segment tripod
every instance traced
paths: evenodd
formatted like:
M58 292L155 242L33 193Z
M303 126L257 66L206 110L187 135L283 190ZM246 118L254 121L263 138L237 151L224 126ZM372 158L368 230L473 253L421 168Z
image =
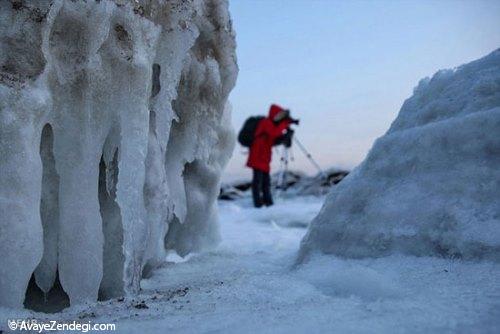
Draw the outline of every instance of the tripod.
M297 145L304 154L308 159L315 167L318 171L322 177L326 179L327 177L326 173L322 170L318 163L314 160L312 156L307 150L301 142L295 137L293 137L294 142L298 144Z
M284 147L281 158L280 157L281 167L281 171L279 175L277 186L280 192L281 190L286 191L287 186L286 183L286 176L288 172L289 160L289 152L290 148L288 147Z
M281 164L281 171L278 180L277 187L279 191L286 191L287 187L287 179L286 181L288 171L290 154L290 150L291 146L289 147L284 147L280 160ZM294 135L293 140L315 168L319 171L320 174L323 179L327 179L328 178L327 174L323 171L319 165L313 158L311 154L298 139Z

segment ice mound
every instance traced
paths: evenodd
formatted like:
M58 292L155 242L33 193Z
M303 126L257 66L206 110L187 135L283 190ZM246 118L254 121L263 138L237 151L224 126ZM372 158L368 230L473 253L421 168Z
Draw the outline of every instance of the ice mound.
M209 246L218 239L215 204L221 172L230 156L234 145L234 135L230 125L230 111L225 102L237 76L234 36L226 0L72 1L0 1L0 306L22 307L30 277L45 294L59 282L72 305L137 292L142 275L164 260L167 248L183 254Z
M300 259L318 251L353 258L386 256L392 253L402 253L420 256L449 256L470 259L489 259L500 262L500 49L483 58L452 70L439 71L433 77L422 80L416 88L412 97L405 101L398 116L386 134L377 140L364 161L329 194L321 211L313 221L301 244Z

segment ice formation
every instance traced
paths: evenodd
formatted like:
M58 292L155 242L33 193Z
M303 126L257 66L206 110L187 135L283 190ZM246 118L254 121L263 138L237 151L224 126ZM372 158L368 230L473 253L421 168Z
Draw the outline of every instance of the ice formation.
M431 78L423 79L416 88L412 97L405 101L397 117L386 134L377 140L364 161L329 194L321 211L313 221L301 244L300 259L304 260L313 252L329 253L347 257L377 257L395 253L402 253L420 256L448 256L469 259L489 259L500 262L500 48L485 57L454 69L440 71Z
M221 172L232 152L234 137L230 124L230 110L226 103L237 76L234 36L226 0L165 1L159 0L72 1L56 0L28 1L0 1L0 306L21 307L32 275L37 286L47 294L59 280L72 305L137 292L141 277L164 259L166 247L183 254L211 245L218 237L215 206Z
M306 196L310 195L315 196L322 196L328 194L332 187L336 185L344 179L350 173L346 170L340 169L332 167L314 176L309 176L300 171L288 170L284 173L280 172L274 173L271 177L271 188L277 197L285 197ZM231 182L222 184L219 196L219 200L235 200L250 195L251 189L251 180L238 180Z

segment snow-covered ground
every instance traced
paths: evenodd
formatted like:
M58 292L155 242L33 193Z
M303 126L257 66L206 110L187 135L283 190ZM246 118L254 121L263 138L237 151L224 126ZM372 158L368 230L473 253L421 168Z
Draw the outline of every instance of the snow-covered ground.
M58 319L116 323L118 333L316 333L329 332L370 333L444 333L448 332L475 333L498 333L500 329L500 264L491 262L466 262L461 260L397 255L377 259L347 260L328 255L314 257L308 262L299 266L295 265L299 244L308 224L321 208L324 198L312 197L279 198L275 207L257 210L251 207L250 198L219 203L222 243L213 251L181 258L173 253L168 256L169 263L153 272L151 277L141 282L142 290L140 295L132 299L113 299L86 308L74 307L57 314L48 315L26 311L3 309L2 317L9 318L35 317L39 319ZM6 329L6 322L3 318L0 327Z

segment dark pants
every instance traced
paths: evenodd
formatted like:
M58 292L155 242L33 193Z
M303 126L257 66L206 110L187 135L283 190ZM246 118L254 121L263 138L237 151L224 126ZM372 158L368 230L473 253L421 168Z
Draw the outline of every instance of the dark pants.
M269 206L273 205L272 196L270 186L270 174L253 168L252 194L253 196L254 206L258 208L263 206L261 205Z

